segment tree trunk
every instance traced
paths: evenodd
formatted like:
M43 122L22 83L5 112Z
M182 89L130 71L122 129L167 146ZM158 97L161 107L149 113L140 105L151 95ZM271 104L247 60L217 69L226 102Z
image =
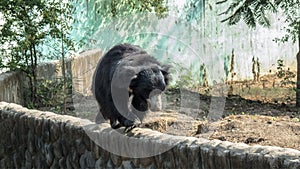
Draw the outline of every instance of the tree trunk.
M61 52L62 56L62 70L63 86L63 107L62 114L66 114L66 98L67 94L66 89L66 79L67 81L66 76L65 61L64 45L64 38L63 29L62 32L62 36L61 38L62 42L61 46L62 54Z
M300 50L297 55L297 79L296 94L296 107L300 108Z
M297 54L297 79L296 94L296 107L299 108L300 108L300 25L298 25L298 50L299 50Z
M38 96L37 95L37 86L38 88L37 83L37 74L36 70L37 66L37 54L35 44L32 45L33 50L34 62L32 63L33 65L32 75L33 77L33 83L34 89L33 87L34 91L34 103L37 103Z
M34 100L35 96L34 81L33 79L35 70L34 72L34 63L33 54L34 56L32 46L30 46L30 63L31 61L30 70L30 75L29 73L30 81L30 88L31 92L30 90L31 94L30 93L31 97L31 102L34 103L35 103L35 98Z

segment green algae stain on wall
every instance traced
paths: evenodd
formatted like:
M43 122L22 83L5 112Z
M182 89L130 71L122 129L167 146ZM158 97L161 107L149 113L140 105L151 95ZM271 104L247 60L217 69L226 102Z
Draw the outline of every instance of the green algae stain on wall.
M163 62L171 64L174 68L173 72L174 76L173 80L176 81L185 74L190 74L192 77L192 82L197 83L203 79L201 69L201 65L205 65L209 84L211 84L215 81L220 82L227 80L231 61L232 50L234 50L234 66L235 80L244 79L252 79L252 58L258 58L261 66L261 74L265 74L271 69L276 70L276 61L280 58L284 59L286 64L290 66L292 70L295 69L295 61L296 47L293 43L277 44L272 40L284 33L280 30L284 25L279 16L271 16L271 25L270 29L259 27L250 30L244 23L240 23L234 26L229 26L220 22L223 18L218 15L226 9L224 6L216 5L214 0L202 1L193 0L177 1L173 0L165 1L168 8L168 14L164 17L159 17L153 13L142 12L120 3L120 11L118 17L113 17L109 15L106 1L92 1L81 1L78 5L76 17L80 20L75 24L77 28L73 31L72 36L84 44L81 48L85 50L92 48L101 48L104 52L116 44L121 43L130 43L139 45L144 48L158 59Z

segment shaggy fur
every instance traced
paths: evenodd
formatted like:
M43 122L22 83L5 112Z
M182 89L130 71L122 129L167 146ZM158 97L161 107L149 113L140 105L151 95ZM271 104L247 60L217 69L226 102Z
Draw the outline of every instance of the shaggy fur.
M148 54L140 47L128 44L121 44L115 46L108 51L99 62L94 74L93 83L93 92L100 109L97 115L96 120L97 123L101 123L103 118L109 120L112 128L118 128L124 126L127 128L134 127L136 120L142 120L143 116L148 110L149 106L147 101L150 95L157 94L164 90L168 84L169 81L168 72L169 67L165 65L161 65L156 59ZM129 97L133 96L131 104Z

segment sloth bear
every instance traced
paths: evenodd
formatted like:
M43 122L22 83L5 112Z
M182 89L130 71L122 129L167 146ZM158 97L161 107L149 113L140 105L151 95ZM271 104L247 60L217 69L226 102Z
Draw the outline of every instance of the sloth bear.
M157 95L164 91L169 81L169 66L160 64L157 60L141 48L137 46L129 44L121 44L113 47L101 58L94 73L92 90L99 106L99 111L96 118L96 123L100 123L104 120L110 120L110 126L114 129L124 126L125 130L129 131L136 126L137 122L142 120L149 107L148 101L150 97Z

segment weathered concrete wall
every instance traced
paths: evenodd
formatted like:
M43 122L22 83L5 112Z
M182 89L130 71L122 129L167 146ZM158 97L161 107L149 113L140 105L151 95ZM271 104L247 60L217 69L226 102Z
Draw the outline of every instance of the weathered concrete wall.
M91 95L91 86L93 74L99 59L103 55L100 49L93 50L87 51L75 57L66 60L66 66L67 76L72 79L73 88L73 92L82 94L83 95ZM0 74L0 101L12 102L14 103L23 104L24 100L23 99L24 86L25 78L24 74L17 72L8 72ZM54 79L62 76L61 69L61 61L52 61L52 62L39 65L37 69L37 79Z
M115 132L121 132L121 130L114 130L110 129L109 125L98 125L89 121L69 116L58 115L50 112L43 112L35 110L29 110L18 105L0 102L0 131L1 135L0 140L0 168L97 168L109 168L114 169L143 168L156 169L154 168L209 169L300 169L300 151L275 147L257 146L249 146L245 144L238 144L216 140L211 141L189 137L168 136L149 129L134 129L128 139L134 138L146 143L152 143L154 148L160 144L175 146L167 151L157 155L144 158L132 158L119 156L105 150L97 145L88 135L91 134L99 138L106 138L108 144L113 144L113 146L120 146L117 144L125 141L111 136ZM134 151L135 147L131 147L126 151Z
M14 103L23 104L23 87L24 87L23 83L25 78L24 76L25 75L20 72L6 72L8 73L4 73L0 74L0 101L12 102Z
M77 56L70 58L65 61L66 75L68 77L72 79L73 91L77 93L79 93L83 95L91 95L91 87L93 74L99 60L102 55L102 51L99 49L93 49L95 50L91 50L84 52ZM62 68L61 61L53 61L49 63L45 63L39 66L37 72L38 78L51 79L57 78L62 76Z
M102 55L102 51L98 49L99 50L90 50L83 53L76 57L71 60L71 68L73 84L73 91L77 92L86 96L87 95L92 95L91 89L93 74L99 60Z

